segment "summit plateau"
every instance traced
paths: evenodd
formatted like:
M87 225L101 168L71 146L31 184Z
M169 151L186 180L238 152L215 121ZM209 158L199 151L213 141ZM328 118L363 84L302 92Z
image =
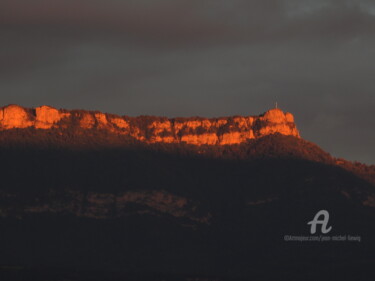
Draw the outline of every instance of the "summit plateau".
M237 116L213 118L191 117L183 117L172 118L149 116L129 117L103 113L96 111L70 110L58 109L48 106L42 106L35 108L26 108L16 105L8 105L0 109L0 131L13 129L34 128L40 130L54 129L95 130L102 130L113 134L124 135L146 143L183 143L197 145L227 145L243 143L251 139L255 139L276 133L293 136L299 138L299 134L294 121L294 116L277 108L271 109L263 114L255 116Z

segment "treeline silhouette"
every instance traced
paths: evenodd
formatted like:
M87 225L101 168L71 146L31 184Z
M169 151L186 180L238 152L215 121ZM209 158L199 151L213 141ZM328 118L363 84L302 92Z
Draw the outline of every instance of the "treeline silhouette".
M245 143L232 145L206 145L198 146L181 143L169 144L165 143L145 144L135 139L128 135L116 134L112 133L107 130L93 129L85 130L77 126L71 126L67 129L60 129L40 130L32 128L7 130L0 133L0 148L4 149L9 148L21 148L19 147L45 149L50 148L55 150L62 149L85 150L94 149L113 148L124 149L130 151L150 151L196 157L249 160L274 158L291 159L302 159L310 161L339 166L374 184L375 184L375 165L368 165L358 162L353 162L340 158L335 158L316 145L305 140L279 134L274 134L258 139L249 140ZM144 118L139 118L146 124L148 121ZM153 120L157 117L148 117Z

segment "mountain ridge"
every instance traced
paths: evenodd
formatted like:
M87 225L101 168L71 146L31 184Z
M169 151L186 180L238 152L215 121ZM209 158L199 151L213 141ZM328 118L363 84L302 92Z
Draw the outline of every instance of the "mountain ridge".
M103 113L96 111L72 110L58 109L48 106L42 106L34 108L25 108L18 105L8 105L0 109L0 130L32 128L46 130L55 128L88 130L93 129L103 130L109 133L129 136L139 141L149 143L184 143L196 145L227 145L243 143L249 140L276 133L293 136L301 138L294 121L294 116L288 112L284 113L281 109L276 108L268 110L263 114L256 116L235 116L214 118L192 117L182 117L172 118L149 116L129 117Z
M42 106L34 108L25 108L14 104L0 108L0 140L1 146L38 146L67 148L68 146L84 149L111 147L117 148L132 145L153 145L147 149L154 149L184 153L203 154L207 156L243 159L248 158L280 157L303 158L332 165L338 166L356 174L367 181L375 185L375 166L333 157L318 146L302 138L298 131L292 114L277 108L271 109L262 114L254 116L235 116L211 118L197 117L180 117L172 118L152 116L140 116L136 117L122 116L95 111L58 109L48 106Z
M12 106L10 110L0 110L0 172L0 226L1 232L0 278L9 274L44 275L39 280L119 280L107 276L112 269L129 276L126 280L206 280L251 280L277 280L285 270L307 273L305 280L324 280L312 274L325 263L334 274L349 265L357 264L358 270L370 274L374 259L375 166L357 165L342 159L336 159L316 145L296 135L286 135L271 129L288 127L296 130L294 123L285 122L286 115L280 110L274 109L254 119L251 127L240 128L233 117L228 117L223 128L212 127L204 129L203 121L217 122L219 118L206 119L202 118L120 117L108 114L94 116L97 112L54 110L50 108L28 109ZM310 235L308 223L320 209L331 213L332 235L360 235L363 243L292 243L282 240L285 235ZM218 137L225 133L249 132L251 128L255 138L245 138L243 142L223 145L219 143L182 141L183 136L197 136L212 133ZM163 139L163 132L157 133L148 125L163 121L183 125L176 142L150 142L156 137ZM88 278L84 272L69 278L70 267L81 269L99 269L105 271L106 278ZM116 117L129 125L129 129L120 130L112 122ZM45 277L46 268L61 267L56 277ZM179 277L163 278L169 273L176 273ZM198 122L199 127L188 126L188 122ZM262 128L270 134L256 135ZM1 265L20 267L15 271ZM280 123L272 122L278 116L282 117ZM284 278L280 280L298 280L302 278ZM133 135L137 128L141 134Z

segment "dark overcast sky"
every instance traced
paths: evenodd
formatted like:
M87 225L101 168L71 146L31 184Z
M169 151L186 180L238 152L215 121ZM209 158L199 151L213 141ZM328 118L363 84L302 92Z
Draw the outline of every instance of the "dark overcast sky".
M335 156L375 164L375 109L375 1L315 0L147 0L124 1L116 0L0 0L0 105L14 103L30 107L46 104L59 108L99 110L124 115L202 116L257 115L272 107L277 100L281 108L294 114L302 137L316 143Z

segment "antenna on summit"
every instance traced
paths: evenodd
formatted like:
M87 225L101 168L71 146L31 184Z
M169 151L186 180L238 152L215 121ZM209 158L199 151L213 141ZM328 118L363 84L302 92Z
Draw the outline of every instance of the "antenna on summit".
M278 103L276 101L275 103L275 107L277 110L278 106Z

